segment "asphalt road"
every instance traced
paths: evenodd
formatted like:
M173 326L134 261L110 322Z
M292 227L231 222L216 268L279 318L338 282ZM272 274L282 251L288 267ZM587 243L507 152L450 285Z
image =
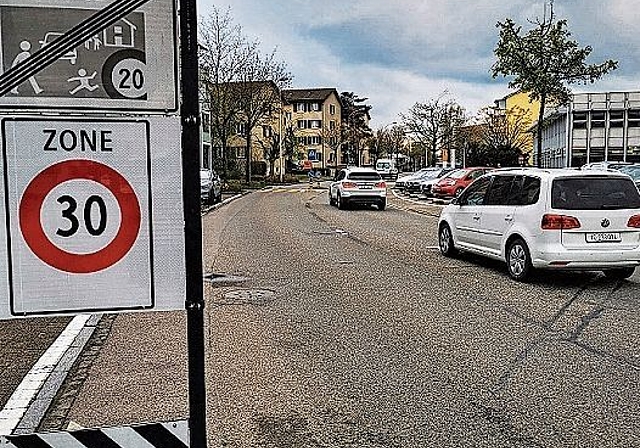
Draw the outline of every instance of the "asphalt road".
M640 352L639 335L640 285L636 280L612 283L599 274L540 274L530 285L511 282L501 264L474 257L444 258L437 252L435 225L439 208L393 200L386 212L364 209L342 211L328 205L326 191L301 188L255 192L206 215L203 221L206 272L247 278L235 284L207 284L206 336L209 443L211 447L614 447L640 446ZM66 421L87 427L175 419L187 416L184 314L174 313L118 315L83 381L76 386Z

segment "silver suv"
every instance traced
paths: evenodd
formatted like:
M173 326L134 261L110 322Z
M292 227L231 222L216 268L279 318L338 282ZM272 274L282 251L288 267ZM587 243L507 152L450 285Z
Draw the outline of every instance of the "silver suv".
M329 189L329 204L336 205L341 209L347 208L350 204L377 205L378 210L384 210L386 206L386 184L378 172L369 168L348 168L339 171Z

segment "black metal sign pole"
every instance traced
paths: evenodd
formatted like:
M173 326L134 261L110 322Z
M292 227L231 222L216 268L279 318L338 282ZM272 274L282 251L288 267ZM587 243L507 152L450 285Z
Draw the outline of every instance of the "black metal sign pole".
M197 23L196 0L179 0L180 30L180 66L182 97L181 112L182 132L183 199L185 224L186 289L187 335L188 351L190 448L206 448L206 409L204 331L204 307L202 265L202 228L200 211L199 174L200 157L199 138L199 93Z

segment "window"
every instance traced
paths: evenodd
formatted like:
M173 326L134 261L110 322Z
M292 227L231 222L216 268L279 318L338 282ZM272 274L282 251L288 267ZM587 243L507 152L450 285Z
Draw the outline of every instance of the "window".
M348 179L352 180L369 181L376 181L381 180L381 175L377 173L373 172L353 172L349 174Z
M296 103L296 112L305 112L305 103Z
M237 124L236 125L236 132L237 134L242 136L246 136L246 123L239 123Z
M210 124L210 117L209 113L206 112L202 114L202 125L204 132L209 132Z
M587 113L585 112L574 112L573 115L573 128L576 129L586 129L587 125Z
M606 113L603 111L592 111L591 116L591 127L594 128L601 128L605 127L605 119Z
M485 198L484 203L486 205L509 205L511 196L511 191L515 176L493 176L493 181L491 182L491 186Z
M331 115L335 115L336 113L336 106L334 104L330 104L329 108L330 112Z
M633 181L628 178L624 179L615 177L591 177L556 179L552 185L552 208L570 210L595 210L618 209L640 209L640 195Z
M267 125L268 126L262 126L263 136L264 137L270 137L273 135L273 131L272 127Z
M636 109L632 109L628 110L628 127L640 127L640 110Z
M531 205L537 203L539 199L540 187L541 183L539 178L530 176L524 176L524 178L516 181L516 187L514 190L515 195L514 200L515 205Z
M487 178L480 179L472 184L464 191L463 195L460 200L460 205L482 205L489 186L491 181L491 177L485 177Z
M316 102L317 103L312 103L313 109L313 111L321 111L321 104Z
M336 122L335 120L331 120L330 122L330 126L329 127L331 130L336 129Z
M306 129L307 127L307 120L299 120L298 119L297 124L298 129Z
M620 110L615 111L613 110L611 111L610 112L610 127L613 128L622 128L624 124L624 111Z

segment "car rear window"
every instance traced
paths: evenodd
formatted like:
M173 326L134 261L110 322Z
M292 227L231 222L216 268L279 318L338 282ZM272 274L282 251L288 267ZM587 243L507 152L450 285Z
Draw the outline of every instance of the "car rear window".
M609 177L586 177L584 178L570 178L554 180L552 186L552 208L558 209L575 210L627 209L640 209L640 195L634 183L629 178Z
M381 180L381 175L378 173L372 172L374 173L364 172L353 172L348 175L348 179L353 180L370 181Z

